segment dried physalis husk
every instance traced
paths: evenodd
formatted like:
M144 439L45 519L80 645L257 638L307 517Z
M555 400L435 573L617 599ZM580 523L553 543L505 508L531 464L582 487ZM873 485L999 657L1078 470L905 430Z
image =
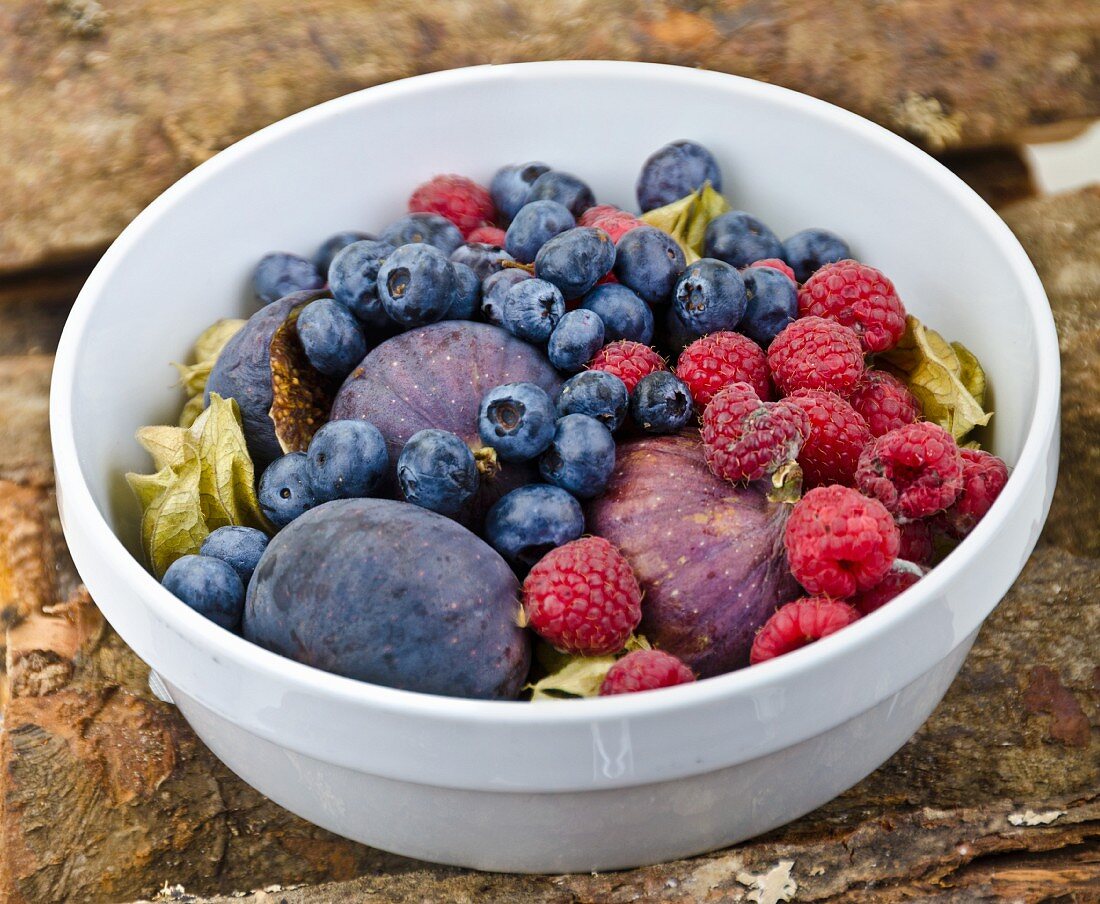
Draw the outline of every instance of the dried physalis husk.
M302 347L297 330L297 320L305 304L294 308L273 335L270 345L270 363L272 382L272 404L269 413L275 429L275 433L283 452L305 451L317 430L327 422L334 398L339 386L339 381L322 374L311 365Z
M189 398L179 417L179 426L187 427L194 423L204 407L203 398L207 381L219 354L232 337L244 327L247 321L240 319L222 319L217 321L202 332L195 342L191 356L193 364L174 364L180 375L180 383Z
M640 219L647 224L669 233L679 244L689 264L700 259L703 251L706 228L712 220L731 209L730 205L721 194L714 190L710 183L706 182L700 189L681 199L643 214Z

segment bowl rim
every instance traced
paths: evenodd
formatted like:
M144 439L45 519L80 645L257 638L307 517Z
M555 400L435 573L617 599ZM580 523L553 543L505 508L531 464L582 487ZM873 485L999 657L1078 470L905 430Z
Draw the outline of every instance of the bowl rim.
M1006 224L969 186L931 156L898 135L847 110L796 91L734 75L666 64L583 60L481 65L421 75L356 91L288 116L238 141L179 179L143 210L112 243L87 280L72 307L57 348L50 393L50 424L57 486L66 525L79 523L98 556L152 611L153 615L189 642L256 675L296 686L300 691L404 715L443 718L452 723L522 725L586 724L604 719L643 716L709 704L782 684L796 674L823 668L857 648L875 642L918 609L925 607L990 543L1031 482L1041 476L1050 437L1056 430L1059 410L1060 362L1056 330L1045 291L1031 262ZM826 119L909 164L946 189L979 223L1009 263L1025 299L1036 344L1037 373L1034 410L1018 460L1000 497L977 527L942 563L892 602L837 633L787 655L754 666L680 686L639 694L573 700L567 705L533 706L524 701L472 700L390 688L329 673L277 655L213 624L170 594L125 547L96 505L80 462L71 421L77 357L103 286L125 259L133 242L194 187L255 150L317 121L354 110L360 103L386 100L447 86L475 85L484 81L542 79L549 75L561 79L592 79L604 77L655 77L686 89L703 83L750 94L814 118Z

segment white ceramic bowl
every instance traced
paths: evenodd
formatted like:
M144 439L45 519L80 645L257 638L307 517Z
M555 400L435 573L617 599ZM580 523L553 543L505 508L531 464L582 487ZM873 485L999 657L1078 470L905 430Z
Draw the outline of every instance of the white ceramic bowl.
M311 822L377 847L433 861L497 870L556 872L627 867L711 850L774 828L824 803L875 769L913 734L941 698L959 668L980 625L1017 576L1040 533L1056 478L1059 364L1054 326L1040 282L1021 248L998 217L953 174L903 140L843 110L777 87L713 73L644 64L565 62L455 70L372 88L307 110L243 140L181 180L140 215L107 252L78 297L59 347L50 406L62 520L76 566L111 624L157 672L196 733L242 779ZM274 248L309 253L325 235L346 228L378 228L401 213L411 187L437 172L459 172L484 180L502 163L541 158L590 180L600 200L632 207L634 175L652 149L682 136L700 140L720 157L728 197L786 234L809 225L826 226L849 238L858 256L891 274L910 310L980 355L995 391L994 446L1015 471L987 519L929 576L884 609L816 645L748 670L650 694L545 705L470 701L404 692L348 680L278 657L214 626L163 590L136 557L136 507L121 475L149 466L132 437L137 426L173 419L181 402L168 361L182 360L197 333L216 318L249 312L246 279L258 256Z

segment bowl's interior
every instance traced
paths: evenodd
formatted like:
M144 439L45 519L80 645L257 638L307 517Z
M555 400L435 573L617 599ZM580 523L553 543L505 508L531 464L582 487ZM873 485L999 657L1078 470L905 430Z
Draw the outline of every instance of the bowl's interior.
M987 439L1011 463L1020 452L1036 405L1038 354L1024 292L983 211L964 188L939 177L929 161L898 153L898 141L867 124L796 96L739 80L670 69L597 67L552 70L542 67L485 70L467 78L415 80L343 99L280 123L216 159L162 197L111 252L85 305L72 390L72 427L84 477L101 512L128 546L136 548L136 506L121 476L128 470L148 470L149 463L132 436L145 423L174 422L181 399L169 361L183 361L195 336L214 319L251 313L246 281L260 255L275 249L310 254L327 234L349 228L377 230L401 213L412 186L438 172L458 172L483 181L502 163L538 159L578 174L594 187L599 200L634 208L634 179L644 157L666 141L687 136L706 144L721 161L727 198L770 224L782 237L804 226L826 226L848 238L856 255L892 276L909 310L980 356L995 392L996 414Z

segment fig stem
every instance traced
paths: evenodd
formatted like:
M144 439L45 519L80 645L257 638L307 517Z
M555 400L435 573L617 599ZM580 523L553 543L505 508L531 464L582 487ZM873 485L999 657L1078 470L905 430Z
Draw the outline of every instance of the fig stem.
M496 450L488 446L484 446L473 451L476 467L479 475L490 478L494 476L499 472L501 465Z
M775 470L771 479L772 488L768 494L768 499L773 502L791 504L798 502L802 493L803 473L797 462L792 460L785 463Z

